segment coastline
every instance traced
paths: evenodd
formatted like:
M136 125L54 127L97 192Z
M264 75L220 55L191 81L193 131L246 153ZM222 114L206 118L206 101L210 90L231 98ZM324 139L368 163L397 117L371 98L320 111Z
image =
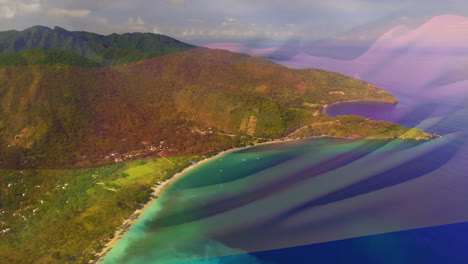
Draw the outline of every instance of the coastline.
M152 198L141 207L134 211L122 224L120 228L116 230L113 237L109 240L99 252L95 254L95 258L88 263L100 263L107 254L118 242L125 234L157 199L168 189L172 183L183 177L190 171L202 165L227 154L242 150L264 145L287 142L304 140L316 138L330 137L325 135L319 136L312 136L305 138L289 138L289 136L293 134L298 130L282 138L247 146L234 148L219 152L213 156L207 158L185 168L182 171L175 174L170 178L153 187ZM346 100L323 105L322 113L326 115L326 110L331 106L342 103L355 102L359 102L380 103L396 105L399 101L391 102L387 100ZM339 138L353 140L363 139L360 137L336 137ZM382 140L390 140L394 138L379 139ZM302 129L302 127L297 130Z
M175 174L170 178L153 187L152 198L141 207L134 211L122 224L115 232L113 237L109 240L99 252L95 254L93 259L88 263L100 263L107 254L118 242L133 225L137 222L141 215L145 213L150 206L169 188L172 183L183 177L190 171L202 165L218 158L227 154L246 149L259 146L278 143L300 140L302 139L296 139L283 138L255 144L250 146L240 147L230 149L220 152L215 155L202 160L193 165L191 165L183 169L182 171Z
M322 110L322 114L327 115L326 113L327 109L334 105L340 104L343 103L361 102L364 103L380 103L385 104L396 105L398 102L398 100L392 102L388 100L382 99L384 100L375 99L371 100L373 99L366 100L357 99L353 100L349 100L339 101L332 103L323 105Z

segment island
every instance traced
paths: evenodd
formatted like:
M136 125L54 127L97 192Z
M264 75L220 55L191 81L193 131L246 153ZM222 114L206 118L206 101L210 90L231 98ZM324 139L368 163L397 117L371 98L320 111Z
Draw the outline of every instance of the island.
M381 121L375 121L357 116L330 117L322 113L326 105L351 100L361 100L394 103L398 100L386 91L369 83L340 74L317 69L293 70L262 58L226 51L195 47L164 36L141 33L105 36L84 32L73 32L60 28L34 27L21 32L0 32L1 39L0 97L0 257L7 263L87 262L95 259L120 228L120 235L139 214L144 206L162 192L172 177L183 170L219 153L256 144L320 136L389 139L428 140L436 136L423 131ZM48 39L56 40L45 47L32 45ZM96 52L81 48L93 46Z

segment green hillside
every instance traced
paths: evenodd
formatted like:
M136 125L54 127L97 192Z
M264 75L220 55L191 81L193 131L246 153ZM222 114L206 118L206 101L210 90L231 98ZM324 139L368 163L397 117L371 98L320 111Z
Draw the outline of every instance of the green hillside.
M43 65L63 65L85 67L98 67L103 65L86 58L79 55L71 51L63 50L54 50L50 51L42 50L30 50L17 54L13 54L9 53L5 54L0 53L0 67L11 66Z
M68 31L59 27L51 28L40 26L36 26L20 31L13 30L0 32L0 53L11 54L17 54L31 50L64 50L71 51L101 65L113 65L146 59L169 54L194 48L195 47L164 35L148 33L137 33L113 34L105 36L93 33L77 31Z
M101 165L109 163L109 155L113 154L125 157L139 158L149 155L187 155L212 153L243 144L256 138L278 138L287 134L321 116L322 105L347 99L360 99L396 102L395 98L380 88L339 74L318 70L293 70L262 59L224 51L197 48L183 52L114 67L76 67L63 64L4 67L0 68L0 146L3 150L0 155L0 166L4 168L63 168Z

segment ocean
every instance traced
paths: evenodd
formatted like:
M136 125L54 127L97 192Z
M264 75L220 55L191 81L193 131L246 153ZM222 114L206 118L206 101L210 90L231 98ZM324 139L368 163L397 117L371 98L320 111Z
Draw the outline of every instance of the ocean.
M425 142L406 140L362 140L322 138L258 146L225 155L192 170L172 185L151 207L108 254L102 263L442 263L468 263L468 253L464 249L468 244L468 236L462 235L468 229L468 191L466 133L468 114L461 106L453 107L454 111L444 116L425 115L423 101L415 105L401 105L389 110L388 105L353 103L329 107L329 115L348 109L361 114L371 113L373 118L395 121L442 135L437 139ZM415 109L414 115L407 115L407 108ZM366 111L359 112L362 105Z
M156 200L104 259L103 263L257 263L263 264L318 263L468 263L468 191L468 136L468 105L465 94L446 93L442 95L430 87L411 90L397 85L380 83L400 100L397 105L357 102L334 105L327 109L329 116L356 114L379 120L391 121L410 127L417 127L442 137L429 141L395 140L368 140L320 138L258 146L227 154L192 170L178 180L160 197Z

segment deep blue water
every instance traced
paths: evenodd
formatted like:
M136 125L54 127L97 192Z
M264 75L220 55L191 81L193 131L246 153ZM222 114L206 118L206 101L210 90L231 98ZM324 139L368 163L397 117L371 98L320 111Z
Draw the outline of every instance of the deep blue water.
M468 263L468 254L466 251L466 245L468 245L468 223L455 224L384 234L310 245L254 253L250 254L260 263L292 263L299 264L322 263L374 264L378 263L384 264L405 263L417 263L432 264L451 263L464 264ZM240 263L239 260L242 260L242 255L235 255L215 259L220 263Z

